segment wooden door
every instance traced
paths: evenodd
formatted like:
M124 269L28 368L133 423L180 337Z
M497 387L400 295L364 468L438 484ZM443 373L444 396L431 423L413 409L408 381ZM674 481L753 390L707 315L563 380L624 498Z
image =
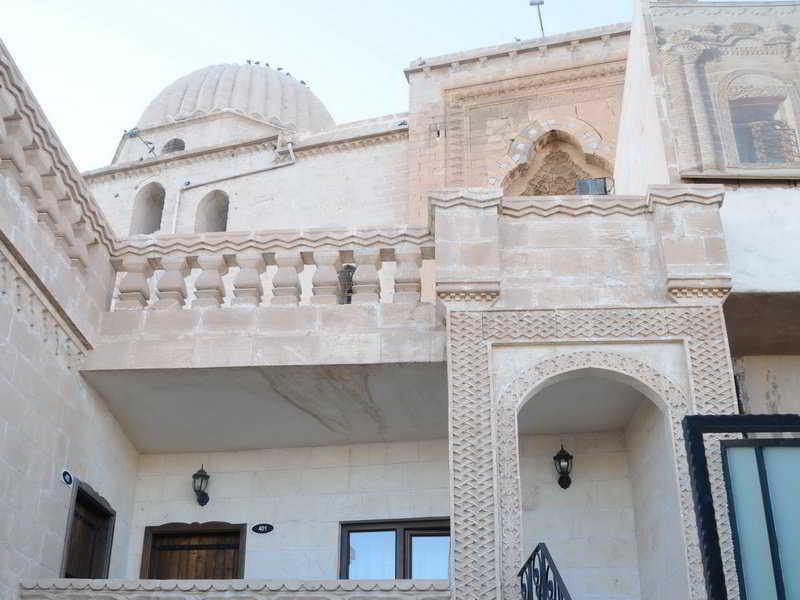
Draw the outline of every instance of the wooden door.
M150 579L231 579L243 577L245 526L216 523L183 525L177 524L147 528L143 556L142 577Z
M64 565L64 577L93 579L107 577L113 530L114 513L79 484L75 498Z

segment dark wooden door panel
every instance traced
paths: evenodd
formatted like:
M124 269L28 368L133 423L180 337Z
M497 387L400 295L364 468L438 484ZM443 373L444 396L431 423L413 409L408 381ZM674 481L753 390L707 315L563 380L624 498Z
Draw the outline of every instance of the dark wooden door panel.
M244 538L246 530L244 525L214 524L181 525L177 524L147 528L143 553L143 563L142 577L153 579L226 579L241 578L243 574Z
M113 529L113 512L103 506L80 486L76 494L69 535L69 539L64 569L64 576L68 578L103 578L107 576L107 568Z

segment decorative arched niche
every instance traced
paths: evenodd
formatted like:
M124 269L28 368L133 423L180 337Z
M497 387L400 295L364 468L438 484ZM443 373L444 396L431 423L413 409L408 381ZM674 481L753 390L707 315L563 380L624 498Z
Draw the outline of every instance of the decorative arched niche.
M751 166L779 168L800 163L800 95L795 85L771 73L763 71L736 71L726 76L719 85L717 98L726 164L730 166Z
M135 197L131 220L130 235L149 234L156 232L160 230L164 207L165 189L160 183L155 182L150 182L141 188Z
M202 198L197 209L195 227L195 232L222 232L227 230L229 203L229 199L227 194L220 190L214 190Z
M519 581L516 575L523 561L523 492L521 487L518 418L519 411L543 390L578 374L595 373L632 387L643 395L659 413L667 431L665 435L671 446L669 450L674 468L674 509L680 521L679 546L685 556L678 557L680 564L700 565L700 561L693 519L691 493L680 419L689 412L689 404L685 394L675 383L652 367L630 356L606 351L582 351L565 353L545 359L519 371L499 393L494 403L493 436L495 440L495 466L497 477L496 491L500 532L498 539L502 578L503 597L513 597L518 594ZM691 577L683 570L682 577Z
M489 174L488 184L493 187L501 186L506 195L572 195L576 193L575 185L577 180L583 178L610 177L613 172L614 146L603 141L598 131L582 120L573 118L560 118L532 122L515 136L505 157L497 163Z

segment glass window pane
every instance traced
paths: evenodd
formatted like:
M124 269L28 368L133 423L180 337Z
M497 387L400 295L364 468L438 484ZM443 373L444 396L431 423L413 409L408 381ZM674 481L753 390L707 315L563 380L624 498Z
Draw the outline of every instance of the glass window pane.
M411 535L411 579L448 579L449 552L449 535Z
M787 598L800 598L800 511L797 507L800 496L800 447L777 446L765 448L763 453L768 482L774 522L785 589Z
M738 550L740 555L746 590L748 598L777 598L764 508L754 448L750 447L729 447L726 454L729 470L731 491L735 510Z
M349 537L349 555L348 578L353 579L395 579L395 531L370 531L368 532L350 532Z

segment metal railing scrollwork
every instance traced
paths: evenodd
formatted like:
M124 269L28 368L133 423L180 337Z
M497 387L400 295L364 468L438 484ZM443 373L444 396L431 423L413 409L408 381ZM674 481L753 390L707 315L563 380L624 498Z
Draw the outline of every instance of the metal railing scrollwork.
M539 543L518 573L520 579L522 600L571 600L571 597L545 544Z

